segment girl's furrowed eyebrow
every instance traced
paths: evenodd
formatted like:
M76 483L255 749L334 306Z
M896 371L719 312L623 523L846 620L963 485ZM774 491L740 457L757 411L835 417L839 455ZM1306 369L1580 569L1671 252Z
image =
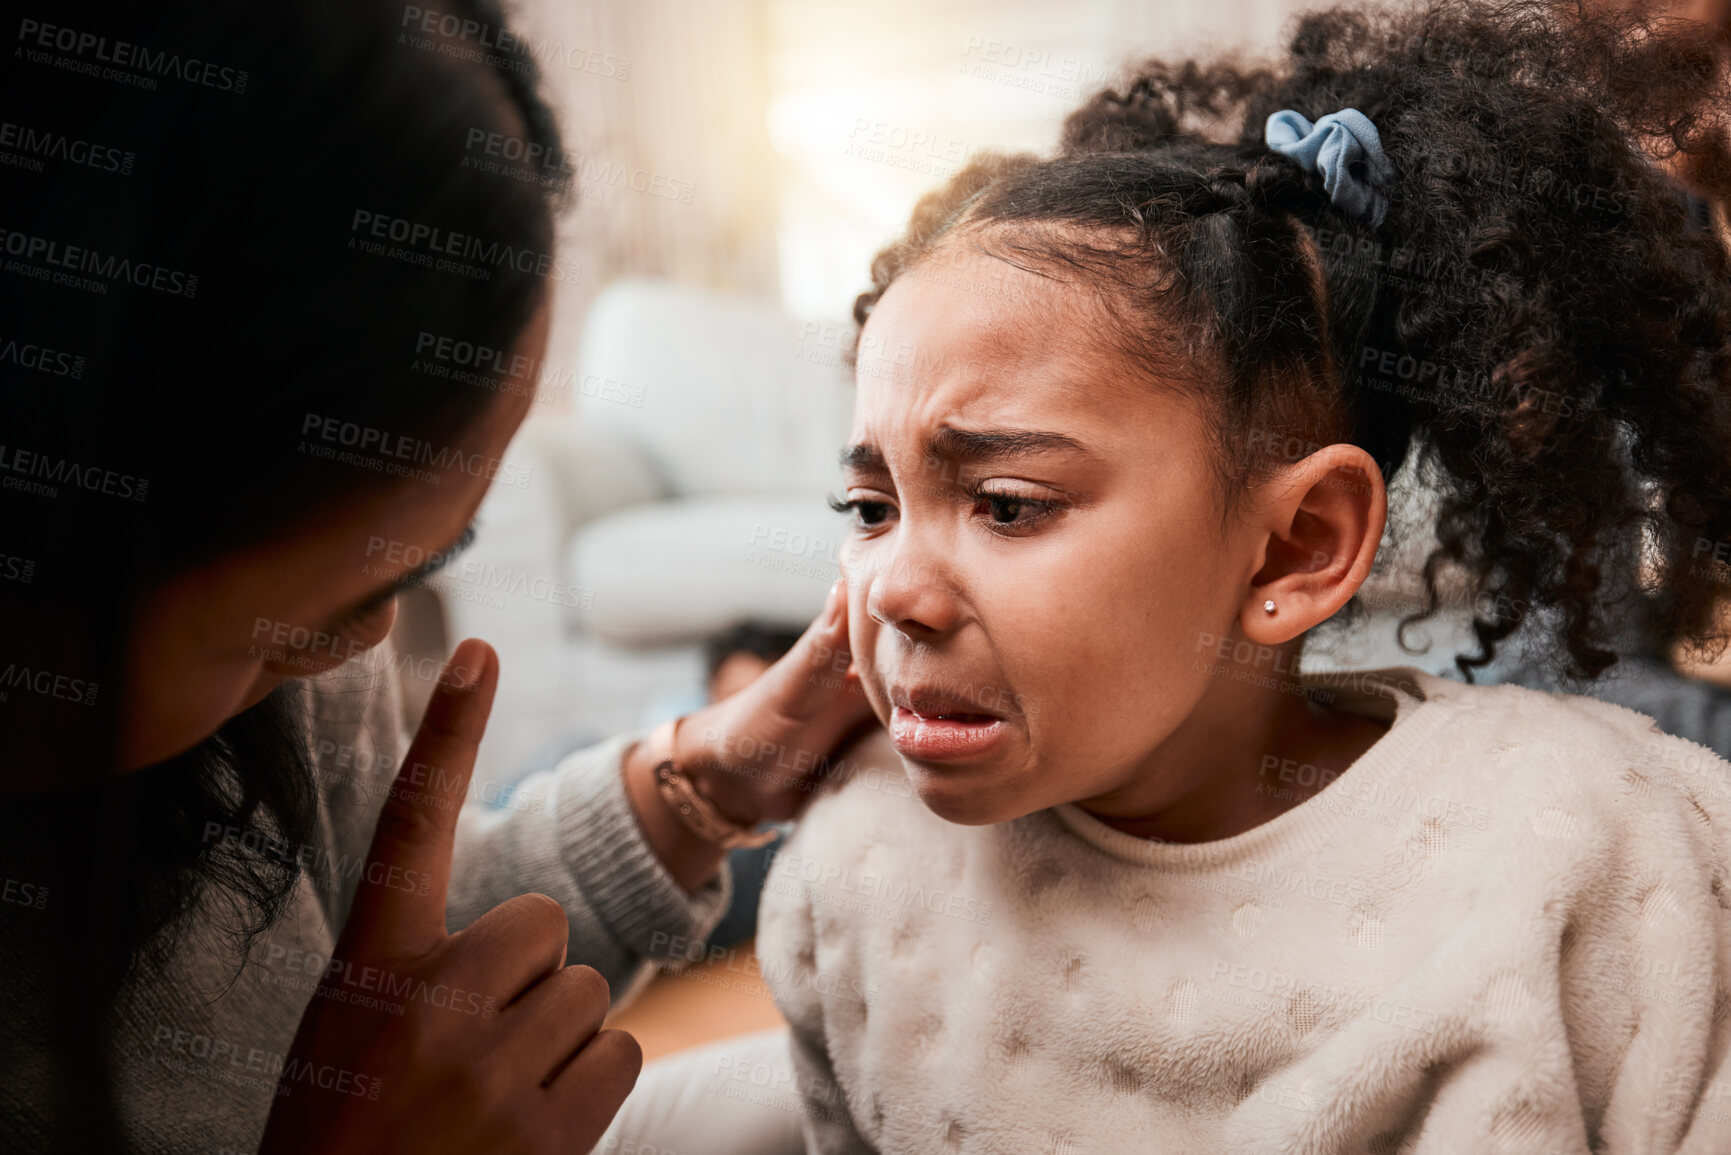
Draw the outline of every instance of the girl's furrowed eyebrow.
M963 430L944 425L934 434L928 445L928 452L935 457L959 460L992 461L1014 456L1055 451L1089 452L1080 442L1062 433L1016 429Z
M1015 456L1060 451L1089 454L1087 447L1068 435L1055 432L1015 429L963 430L944 425L930 439L927 446L927 456L943 459L988 462ZM876 446L863 442L848 447L840 454L839 463L843 468L864 472L888 472L884 455Z
M887 464L880 450L871 444L862 442L849 446L841 452L838 462L842 468L863 472L873 472L888 473Z
M408 587L420 584L440 570L473 543L478 529L478 520L471 520L454 542L444 549L431 554L425 562L414 570L401 576L361 601L349 613L354 614L363 613L387 600Z

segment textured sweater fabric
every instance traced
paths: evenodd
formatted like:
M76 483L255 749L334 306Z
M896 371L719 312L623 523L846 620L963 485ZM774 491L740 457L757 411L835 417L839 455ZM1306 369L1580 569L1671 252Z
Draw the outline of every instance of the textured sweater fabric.
M188 925L165 978L131 988L121 1005L115 1058L128 1131L138 1150L149 1152L249 1152L257 1149L277 1082L304 1007L321 984L356 1004L389 1007L417 1000L485 1015L492 1009L479 993L462 991L389 992L371 974L330 969L330 956L365 861L376 819L410 740L394 654L386 647L301 685L320 796L317 836L301 855L306 867L288 914L260 937L243 969L211 927L218 907L207 901ZM446 925L455 931L506 898L538 890L564 905L570 924L569 962L592 965L607 978L616 1004L648 975L651 939L658 931L700 939L725 911L731 884L725 872L695 896L685 895L644 841L623 789L621 761L629 735L571 755L553 769L523 781L497 809L485 804L498 790L473 782L456 837ZM44 1148L47 1057L41 1046L41 1024L24 1021L46 1006L47 979L33 966L27 910L12 908L0 957L0 980L16 999L16 1012L0 1032L0 1062L8 1092L0 1106L0 1150L20 1152Z
M812 1152L1373 1153L1377 1155L1731 1153L1731 898L1726 878L1731 822L1731 764L1620 705L1509 686L1470 686L1400 666L1362 674L1336 691L1338 706L1393 720L1385 735L1320 792L1253 830L1223 840L1184 845L1129 837L1068 804L990 827L951 826L922 807L904 776L863 774L816 803L769 875L759 941L765 973L789 1022ZM1278 791L1305 768L1277 767L1264 781Z

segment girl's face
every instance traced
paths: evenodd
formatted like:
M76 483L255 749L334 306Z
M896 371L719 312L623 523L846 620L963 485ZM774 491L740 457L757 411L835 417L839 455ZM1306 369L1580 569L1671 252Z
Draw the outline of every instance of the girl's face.
M1195 404L1128 373L1102 338L1099 307L1077 286L951 245L895 280L874 309L859 342L856 415L842 465L856 521L842 563L849 580L851 644L869 700L888 729L925 804L947 820L969 824L1003 821L1063 802L1113 798L1142 779L1199 704L1225 680L1207 674L1216 639L1230 635L1246 606L1268 546L1268 534L1233 517L1224 533L1207 466L1205 424Z

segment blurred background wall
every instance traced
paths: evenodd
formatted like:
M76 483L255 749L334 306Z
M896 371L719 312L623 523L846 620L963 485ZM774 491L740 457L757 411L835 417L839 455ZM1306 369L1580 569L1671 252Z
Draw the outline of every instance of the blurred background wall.
M535 54L564 120L578 192L564 237L585 262L585 276L561 304L561 318L574 318L603 286L622 276L659 276L700 287L776 300L797 317L843 317L863 284L871 253L899 230L916 199L982 150L1044 149L1054 144L1062 116L1139 54L1218 48L1258 53L1272 46L1300 4L1287 0L644 0L521 0L517 20L539 47ZM561 324L551 359L566 364L575 358L576 325Z

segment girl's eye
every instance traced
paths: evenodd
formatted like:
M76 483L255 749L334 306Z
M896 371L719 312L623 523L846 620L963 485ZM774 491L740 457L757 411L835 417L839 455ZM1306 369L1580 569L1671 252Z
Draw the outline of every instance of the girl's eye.
M984 495L982 503L994 521L1003 524L1014 524L1026 503L1022 499L1001 495Z
M884 523L890 512L890 505L886 502L858 499L843 500L832 496L829 500L830 507L837 512L853 512L856 525L861 528L874 528Z
M1029 526L1049 516L1055 511L1056 503L1027 497L1017 494L977 490L972 495L975 501L974 512L989 519L992 526L1021 528Z

